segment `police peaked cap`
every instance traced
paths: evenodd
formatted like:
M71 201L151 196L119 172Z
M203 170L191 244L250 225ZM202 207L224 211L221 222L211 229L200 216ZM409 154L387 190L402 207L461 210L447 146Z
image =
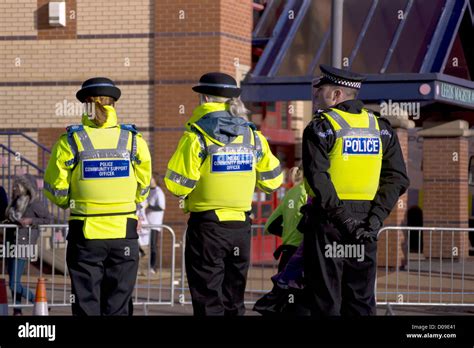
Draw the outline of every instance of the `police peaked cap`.
M197 93L209 95L230 98L237 97L241 94L241 89L237 85L236 80L230 75L218 72L213 72L202 75L200 79L198 85L191 88Z
M361 88L362 81L365 81L365 76L349 71L332 67L327 65L322 64L320 67L321 72L321 76L313 80L313 87L319 87L325 84L337 85L350 88L359 89Z
M96 77L87 80L82 84L82 88L76 93L76 98L81 102L85 102L87 97L102 96L106 96L114 98L117 102L121 95L121 92L119 88L115 86L115 83L110 79L103 77Z

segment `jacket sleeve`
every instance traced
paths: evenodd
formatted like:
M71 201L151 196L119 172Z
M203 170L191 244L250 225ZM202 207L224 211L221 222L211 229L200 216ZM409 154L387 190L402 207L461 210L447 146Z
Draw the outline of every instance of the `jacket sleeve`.
M146 200L149 193L150 188L150 184L152 173L152 168L151 157L148 146L146 142L139 133L136 135L137 147L137 159L140 161L134 165L134 170L137 181L137 190L136 194L135 203L140 203Z
M63 134L53 148L44 177L44 194L48 199L58 206L64 209L68 209L69 199L69 188L73 164L68 164L74 157L67 141L67 134Z
M376 215L382 223L387 218L399 198L409 188L409 180L403 155L396 132L392 128L388 120L379 117L379 122L383 145L383 155L379 186L377 193L372 203L371 214Z
M282 212L283 214L282 205L284 202L283 200L272 213L268 219L266 223L264 228L264 232L280 236L282 235L282 229L283 219Z
M34 202L32 207L34 216L32 219L32 224L36 226L39 225L49 224L53 223L53 218L48 209L48 208L43 202L37 201L38 202Z
M201 146L197 135L192 132L185 132L181 139L175 152L168 163L167 170L164 180L167 189L174 195L178 197L184 197L188 195L192 192L200 178L200 167L202 163L201 152Z
M274 156L270 149L267 141L263 135L259 132L256 132L260 140L262 147L262 156L259 160L256 165L257 183L257 187L266 193L270 193L274 191L280 187L283 181L283 174L281 169L279 160Z

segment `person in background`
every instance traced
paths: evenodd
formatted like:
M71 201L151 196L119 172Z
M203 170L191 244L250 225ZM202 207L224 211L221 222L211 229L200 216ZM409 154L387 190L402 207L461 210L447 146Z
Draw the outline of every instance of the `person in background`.
M166 202L165 195L159 184L159 175L156 173L154 173L151 180L150 187L150 192L147 201L146 216L149 224L154 225L160 225L163 223L164 211L166 207ZM157 270L157 240L158 234L163 229L156 228L152 228L150 234L150 274L156 274Z
M138 275L143 276L148 275L148 262L146 256L147 254L145 250L148 248L150 241L150 228L144 228L144 226L149 224L146 214L147 201L145 201L137 205L137 211L138 223L137 228L139 248L139 266Z
M301 167L292 167L289 172L289 176L294 185L286 194L279 205L268 219L265 225L265 232L282 237L282 244L275 250L274 255L275 259L280 260L277 271L281 272L289 260L301 243L303 239L303 235L296 228L302 216L300 212L300 208L307 203L307 194L303 182L303 172Z
M292 167L289 172L290 180L296 185L287 192L279 205L269 218L265 226L265 231L278 236L282 237L282 243L276 250L274 254L275 259L280 259L278 267L278 273L271 278L274 285L273 289L256 302L253 310L265 315L275 315L279 314L294 315L309 315L309 311L304 305L304 299L302 289L304 288L303 271L303 234L296 228L303 216L299 209L308 202L308 195L305 188L303 180L303 171L301 167ZM289 300L294 298L294 302Z
M6 234L6 244L11 251L11 246L36 246L39 235L38 225L47 224L52 223L52 218L46 205L38 199L38 189L35 177L29 174L25 174L15 178L13 184L12 199L11 203L7 208L5 214L6 219L4 223L20 225L19 230L11 229L7 229ZM6 258L7 264L7 270L9 277L9 286L12 293L12 297L16 305L20 305L23 297L30 303L34 302L34 296L32 292L21 284L21 278L29 258L34 258L38 255L23 255L19 253L21 250L28 251L33 251L36 249L29 247L22 247L22 249L14 249L19 252L13 257ZM22 315L22 311L20 307L13 308L13 315Z

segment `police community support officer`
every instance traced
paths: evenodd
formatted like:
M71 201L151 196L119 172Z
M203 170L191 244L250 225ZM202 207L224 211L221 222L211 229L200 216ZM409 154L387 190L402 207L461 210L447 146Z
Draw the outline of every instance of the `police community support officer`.
M194 91L200 94L200 105L193 111L193 115L186 125L187 129L180 140L176 151L169 162L165 180L166 186L174 195L184 198L184 211L190 213L186 238L185 261L188 280L195 315L244 315L244 296L250 253L251 223L249 216L255 184L265 192L270 193L281 185L283 177L278 159L272 154L266 140L253 124L246 121L242 116L246 116L247 111L239 98L241 90L237 86L235 79L223 73L209 73L202 76L197 86L193 87Z
M304 131L303 140L303 160L305 180L313 197L312 205L305 207L304 239L305 273L313 315L372 315L376 314L374 290L376 271L376 237L378 231L401 195L405 192L409 185L405 164L397 136L386 119L376 116L364 107L363 103L355 98L364 78L360 75L321 64L322 76L313 82L313 101L319 109ZM356 255L345 255L341 258L336 253L327 253L339 245L355 245L359 243L364 246L363 260Z
M45 194L54 203L64 209L70 208L70 212L67 255L67 263L71 279L73 296L72 309L74 315L131 315L131 298L138 270L138 253L136 204L145 200L148 194L151 175L151 159L147 145L134 125L118 124L114 103L119 99L121 92L109 78L93 78L84 82L81 89L75 94L79 101L91 103L96 109L88 115L84 113L81 125L67 127L67 134L63 134L53 148L45 175Z

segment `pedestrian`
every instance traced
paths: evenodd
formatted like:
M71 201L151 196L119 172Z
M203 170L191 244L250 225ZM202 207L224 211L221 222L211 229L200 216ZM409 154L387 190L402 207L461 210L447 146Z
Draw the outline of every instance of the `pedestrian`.
M137 228L136 204L145 201L148 194L151 175L151 159L147 144L133 125L119 124L114 106L122 93L109 78L98 77L86 80L76 95L77 99L86 105L86 111L82 118L82 124L68 127L67 133L62 135L53 148L46 172L44 188L46 196L55 204L65 209L70 208L70 212L67 254L67 263L72 285L72 311L74 315L131 315L131 297L136 280L139 260L139 252Z
M186 235L185 258L186 271L195 315L243 315L245 311L244 296L250 256L251 221L249 217L253 195L256 186L267 193L274 191L281 185L283 177L278 159L272 154L267 141L254 125L245 119L248 112L239 96L241 91L233 77L222 73L209 73L202 76L193 90L199 94L200 105L193 111L193 115L186 124L186 130L168 164L165 183L169 191L183 200L184 211L190 213Z
M264 231L271 234L281 237L282 244L275 250L274 255L275 259L280 261L278 267L278 272L282 271L286 264L303 240L303 234L296 228L302 216L300 208L307 203L307 195L303 180L303 170L299 167L292 167L289 172L289 176L294 185L285 195L278 206L270 216L265 224Z
M31 290L21 284L21 278L29 260L37 259L37 242L40 235L39 225L51 224L53 220L45 203L39 199L38 189L36 179L33 175L25 174L16 177L13 182L12 189L12 199L5 212L6 220L4 223L19 225L18 229L6 229L5 249L11 252L15 250L14 256L6 258L7 270L9 277L9 285L15 305L13 311L13 315L22 315L21 302L24 297L29 303L33 303L35 298Z
M399 198L407 189L409 185L404 159L398 139L388 120L377 115L356 98L364 77L356 73L327 66L321 65L322 76L313 80L313 98L315 113L313 119L303 131L303 163L305 180L308 185L308 194L313 197L311 205L302 207L304 215L298 228L304 232L304 273L312 314L318 316L334 315L353 316L376 314L374 287L376 274L377 233ZM332 249L340 249L345 250L360 250L356 256L348 252L341 256Z
M273 286L272 290L259 299L252 309L264 315L276 315L280 314L289 315L296 315L300 316L309 314L308 310L305 306L305 300L303 292L304 287L303 272L303 247L302 245L303 235L297 228L302 216L300 208L307 203L308 197L303 180L303 170L299 167L294 167L289 171L289 175L294 185L285 195L277 208L268 219L265 227L265 231L282 237L282 244L278 247L274 253L275 259L280 260L278 267L278 273L272 277Z
M147 205L147 201L137 204L137 211L138 223L137 227L139 250L139 261L138 276L145 276L149 275L148 260L146 249L148 249L150 241L150 229L143 226L148 225L148 222L145 210Z
M163 191L159 184L160 180L158 173L154 173L151 180L150 187L150 193L147 199L147 203L146 214L149 225L159 225L163 224L164 212L166 208L166 199ZM153 228L152 226L150 234L150 274L157 274L157 251L158 235L163 232L161 228Z

